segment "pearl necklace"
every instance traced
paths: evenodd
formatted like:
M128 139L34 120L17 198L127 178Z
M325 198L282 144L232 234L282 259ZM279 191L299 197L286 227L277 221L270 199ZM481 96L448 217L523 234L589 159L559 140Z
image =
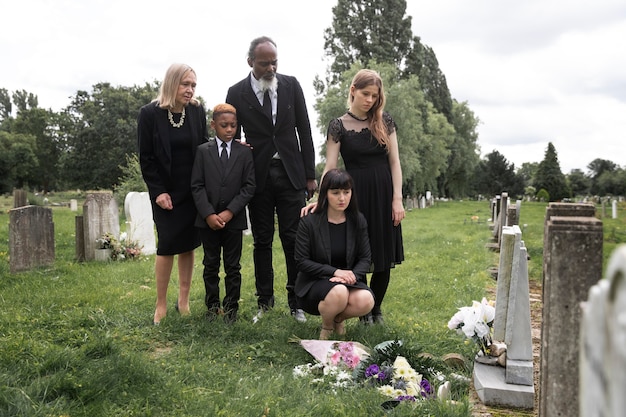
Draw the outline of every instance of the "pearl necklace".
M175 128L179 128L183 125L185 118L185 109L183 106L182 114L180 119L178 123L175 123L174 121L172 112L168 108L168 118L171 125Z

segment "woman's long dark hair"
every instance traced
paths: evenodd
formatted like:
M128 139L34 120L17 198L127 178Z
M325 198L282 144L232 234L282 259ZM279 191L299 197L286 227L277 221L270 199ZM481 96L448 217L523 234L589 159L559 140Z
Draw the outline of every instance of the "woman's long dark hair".
M319 197L315 213L326 213L328 209L328 203L327 194L331 189L352 190L351 200L345 211L348 213L359 213L358 204L353 184L353 180L349 173L344 170L338 169L332 169L325 174L322 180L319 193Z

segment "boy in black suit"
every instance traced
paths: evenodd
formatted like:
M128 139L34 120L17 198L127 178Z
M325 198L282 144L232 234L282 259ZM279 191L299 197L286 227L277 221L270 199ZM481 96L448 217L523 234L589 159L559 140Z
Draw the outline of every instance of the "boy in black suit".
M223 249L226 294L223 300L224 321L229 324L234 323L237 319L241 285L240 261L242 250L242 233L247 227L245 208L255 192L256 185L252 150L247 146L232 140L237 130L237 119L236 110L231 104L220 104L214 107L210 127L216 131L216 137L201 145L197 149L191 176L191 190L198 213L195 225L200 228L204 254L203 263L204 267L203 276L206 291L205 302L208 309L207 318L212 321L220 312L219 281L220 253Z

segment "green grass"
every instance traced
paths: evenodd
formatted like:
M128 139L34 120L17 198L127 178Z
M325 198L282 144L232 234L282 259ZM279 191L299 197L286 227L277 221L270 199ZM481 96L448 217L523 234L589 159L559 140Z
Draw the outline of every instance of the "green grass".
M8 198L0 201L0 415L15 416L351 416L415 415L411 408L400 406L388 412L379 407L384 399L375 390L359 387L335 392L292 377L293 366L312 361L312 357L290 338L317 339L320 327L320 318L311 316L306 324L297 324L287 313L284 264L278 238L274 250L276 307L255 324L250 320L256 311L251 237L245 237L242 259L243 286L239 321L233 326L204 320L201 250L197 252L191 296L192 316L180 317L173 308L177 292L177 281L174 273L169 292L169 314L158 327L151 325L155 297L153 257L134 262L78 263L74 261L74 213L65 207L53 207L57 259L52 267L10 275L8 263ZM487 270L497 264L497 255L484 248L492 233L485 223L490 214L488 202L440 202L433 208L408 212L403 224L406 261L392 272L392 281L383 306L386 326L363 327L353 320L347 326L347 338L371 347L385 340L400 339L438 357L457 352L471 359L476 349L447 328L446 323L459 307L481 299L494 284ZM541 279L541 246L545 204L524 203L520 223L526 223L523 237L531 255L530 279ZM469 384L455 381L452 389L457 405L434 404L419 415L470 416ZM606 222L616 245L623 236L623 220ZM458 373L471 376L471 362ZM469 219L479 215L478 224Z

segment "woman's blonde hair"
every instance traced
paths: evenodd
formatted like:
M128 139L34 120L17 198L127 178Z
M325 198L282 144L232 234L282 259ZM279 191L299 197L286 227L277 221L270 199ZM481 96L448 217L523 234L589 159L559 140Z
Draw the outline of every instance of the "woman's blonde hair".
M370 130L379 143L384 146L389 142L389 134L388 129L383 119L383 112L386 101L382 80L379 74L375 71L368 69L360 69L352 80L348 95L348 106L350 107L355 97L352 93L352 85L357 90L363 89L371 85L375 85L379 90L378 100L373 105L368 112L368 116L370 121Z
M163 81L160 87L158 95L155 101L159 102L159 107L171 109L175 106L175 101L179 86L185 75L190 71L196 74L194 70L189 65L178 63L174 63L167 70ZM189 103L199 106L199 101L194 96Z

